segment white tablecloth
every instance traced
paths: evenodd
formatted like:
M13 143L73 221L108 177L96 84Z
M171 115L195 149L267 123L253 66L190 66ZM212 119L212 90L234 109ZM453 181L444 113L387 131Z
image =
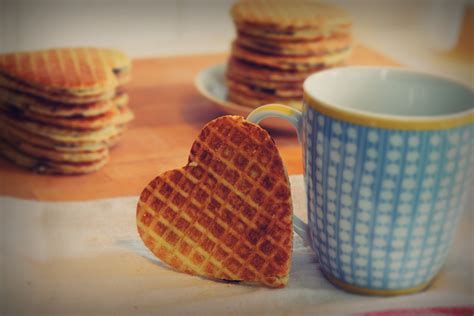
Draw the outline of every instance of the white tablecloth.
M278 289L216 282L172 271L156 259L141 242L135 227L135 208L138 197L129 197L77 202L42 202L3 197L0 200L0 315L38 314L150 314L173 315L187 314L210 315L253 315L257 314L284 315L347 315L372 311L402 308L442 306L474 306L473 216L471 210L466 210L448 261L432 287L423 293L407 296L387 298L362 296L346 293L335 288L325 280L319 270L313 252L304 246L300 237L295 237L293 257L289 284L286 288ZM305 201L302 175L291 177L295 214L305 218Z

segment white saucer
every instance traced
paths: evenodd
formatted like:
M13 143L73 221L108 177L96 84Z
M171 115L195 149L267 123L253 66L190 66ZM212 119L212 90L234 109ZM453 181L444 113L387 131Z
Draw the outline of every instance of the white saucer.
M227 89L225 77L226 65L224 64L216 64L202 70L196 77L194 82L197 89L201 95L202 95L227 114L246 117L254 109L227 101ZM270 118L263 121L262 125L270 129L275 129L287 132L293 132L296 136L296 133L291 125L286 121L279 119Z

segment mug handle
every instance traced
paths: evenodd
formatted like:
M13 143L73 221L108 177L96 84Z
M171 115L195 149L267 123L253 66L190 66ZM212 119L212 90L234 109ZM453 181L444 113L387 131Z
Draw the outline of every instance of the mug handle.
M253 123L257 124L264 119L271 117L274 117L286 120L287 121L292 124L295 129L296 130L299 142L301 143L302 119L303 115L301 111L298 110L291 107L279 104L268 104L259 107L255 109L247 116L247 120Z
M303 116L302 112L298 110L288 106L277 104L269 104L258 107L254 110L247 116L247 120L253 123L257 124L261 121L267 118L273 117L283 119L291 123L296 130L299 142L301 143L302 129ZM308 225L295 215L293 215L293 226L295 231L303 240L305 246L310 244Z

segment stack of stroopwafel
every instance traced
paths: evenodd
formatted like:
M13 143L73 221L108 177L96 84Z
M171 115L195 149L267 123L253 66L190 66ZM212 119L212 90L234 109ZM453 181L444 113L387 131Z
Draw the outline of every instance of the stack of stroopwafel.
M44 173L67 174L78 174L96 171L107 163L109 156L109 148L117 143L128 122L134 117L128 106L128 96L120 88L130 79L131 63L127 56L117 50L93 48L61 48L30 52L11 53L0 55L0 154L18 165Z
M232 51L227 70L228 101L251 107L256 107L263 104L276 102L300 108L303 93L302 83L311 73L343 64L350 55L352 42L350 17L342 10L332 5L306 0L293 1L283 0L254 0L250 1L240 1L233 6L231 13L237 29L237 37L232 46Z

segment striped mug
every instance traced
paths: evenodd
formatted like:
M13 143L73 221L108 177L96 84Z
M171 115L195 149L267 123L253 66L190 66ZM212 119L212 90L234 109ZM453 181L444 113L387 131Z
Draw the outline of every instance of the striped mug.
M311 246L318 256L321 271L330 282L343 289L357 293L375 295L393 295L413 293L425 289L434 278L445 261L469 190L473 174L474 122L473 89L451 80L403 69L372 67L343 67L319 72L308 77L304 83L303 112L276 103L255 109L247 119L256 123L268 117L278 117L290 121L296 129L303 146L305 178L308 210L308 233Z

